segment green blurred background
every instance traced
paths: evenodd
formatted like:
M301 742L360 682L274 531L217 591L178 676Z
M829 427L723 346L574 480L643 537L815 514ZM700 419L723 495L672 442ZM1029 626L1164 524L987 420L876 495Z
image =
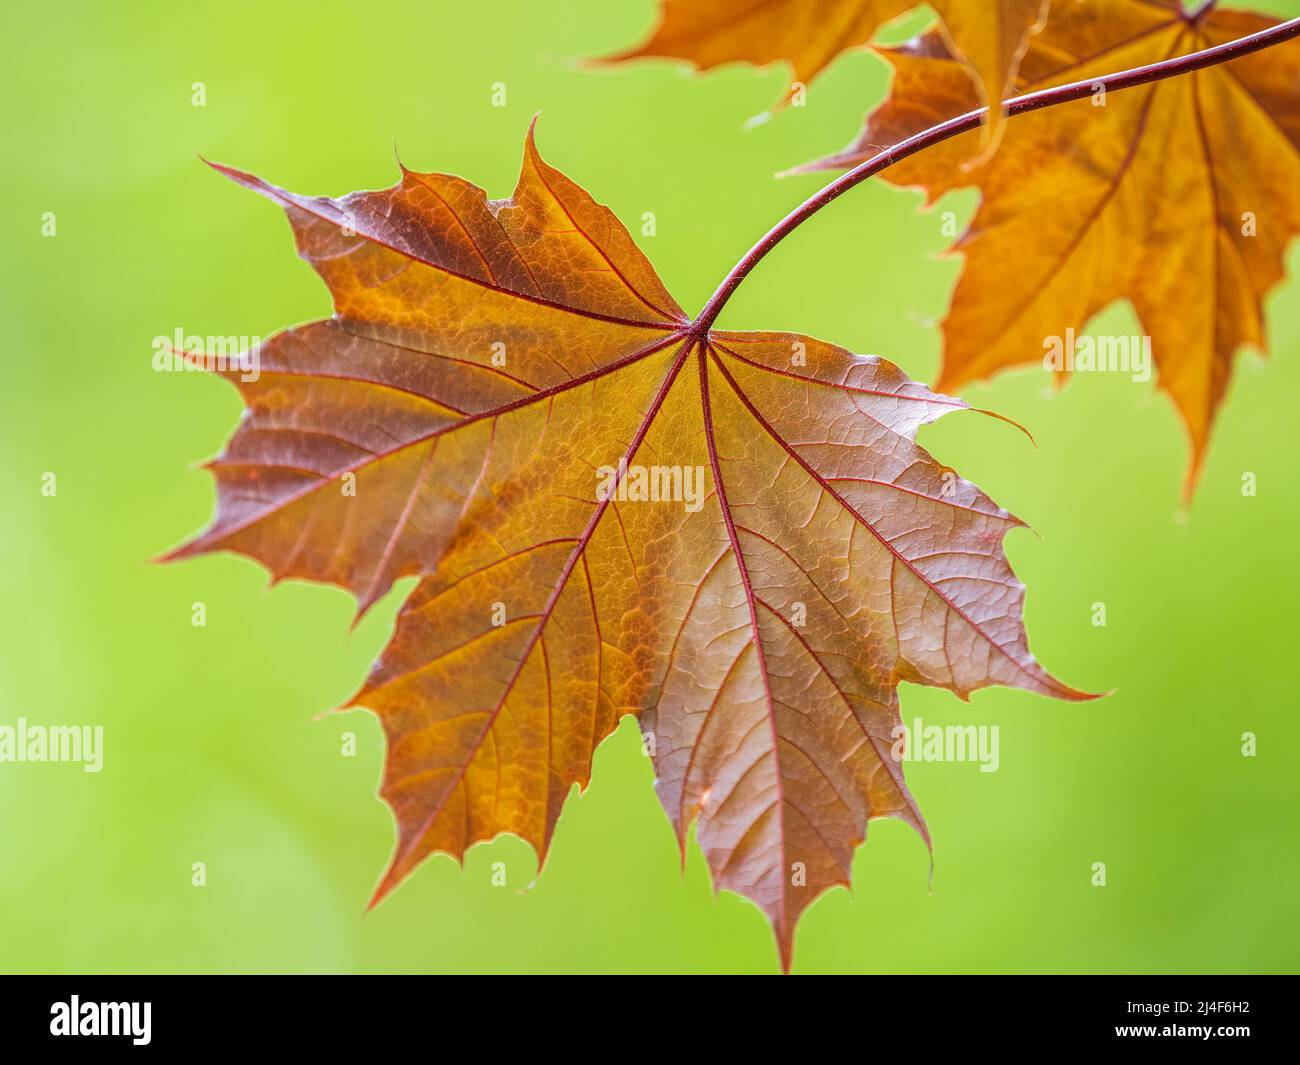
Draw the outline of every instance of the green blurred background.
M406 582L350 634L351 601L338 590L292 583L269 591L259 567L229 555L160 568L146 561L208 522L213 485L194 462L217 451L240 412L234 390L207 375L153 373L151 339L169 333L259 335L330 312L325 287L295 256L282 212L203 167L198 154L244 167L300 192L336 194L395 181L394 146L409 166L460 173L504 197L514 185L526 123L540 109L540 150L639 233L642 213L655 212L658 235L638 240L682 305L694 311L752 240L820 184L816 176L773 181L775 171L841 147L887 86L884 64L863 52L845 56L812 87L808 103L747 132L742 123L781 94L784 72L733 67L694 80L666 62L587 71L575 60L635 43L654 20L651 1L151 3L5 5L0 290L4 332L0 721L104 725L105 768L93 775L74 765L0 764L0 969L48 971L776 971L773 943L760 913L737 896L715 896L693 846L683 874L631 721L598 751L592 788L567 806L546 871L535 885L532 852L512 837L473 850L464 868L437 856L372 914L362 912L392 846L392 819L375 794L384 753L378 723L365 711L314 718L350 695L385 639ZM802 921L795 971L1295 971L1300 963L1296 650L1299 608L1300 284L1293 276L1269 301L1273 359L1242 356L1193 507L1179 513L1187 442L1167 398L1120 375L1082 375L1053 397L1033 369L965 395L1030 427L1039 448L995 420L958 416L924 432L923 443L1035 527L1009 538L1035 653L1068 683L1116 694L1084 706L992 689L964 704L941 692L904 687L903 719L1001 726L1001 770L913 762L906 773L936 837L933 893L924 844L900 822L876 823L855 862L855 890L826 895ZM870 183L825 210L767 259L728 306L723 326L796 329L892 360L926 381L937 368L941 317L959 264L942 259L941 215L916 213L918 195ZM1138 331L1125 306L1093 323L1105 333ZM1255 0L1254 9L1300 15L1298 0ZM968 192L944 203L965 218L975 202ZM1258 734L1258 756L1241 756L1242 732ZM891 33L898 40L927 23L923 12ZM57 237L41 236L42 213L57 214ZM507 107L490 106L493 82L506 84ZM1242 497L1244 471L1258 475L1258 496ZM44 472L57 473L57 496L40 494ZM190 885L196 861L207 863L207 886ZM505 862L507 886L492 886L492 863ZM1097 861L1107 863L1107 887L1090 883ZM206 107L191 105L194 82L206 83ZM1108 625L1091 624L1095 602L1106 603Z

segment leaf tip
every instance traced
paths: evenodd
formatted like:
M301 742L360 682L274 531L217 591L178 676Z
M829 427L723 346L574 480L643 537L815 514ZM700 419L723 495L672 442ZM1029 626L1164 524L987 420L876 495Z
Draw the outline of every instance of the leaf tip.
M203 538L200 536L194 539L188 540L169 550L149 558L147 562L151 565L163 565L195 557L204 553Z
M774 934L776 939L782 975L790 975L792 971L793 959L793 930L787 927L783 921L778 925L774 927Z
M1058 681L1056 684L1060 689L1052 694L1065 701L1078 702L1091 702L1114 694L1119 689L1113 688L1100 692L1087 692L1067 686Z
M352 701L340 705L320 710L311 717L311 722L319 722L334 715L359 709Z
M224 164L199 156L202 162L210 168L238 184L248 187L260 189L264 184L261 180L252 174Z
M1194 440L1192 446L1192 453L1180 492L1179 521L1185 521L1191 510L1196 490L1198 486L1202 469L1205 451L1204 442Z
M386 873L374 890L366 905L364 913L368 914L378 907L387 897L391 891L394 884L390 883L389 874Z
M185 545L152 556L144 560L147 564L152 566L169 564L184 557L181 553Z
M412 172L406 167L401 158L397 142L395 135L392 139L392 149L395 161L399 169L403 176L407 175Z
M971 406L967 409L1005 423L1019 430L1029 441L1034 450L1039 450L1036 441L1033 435L1024 425L1008 416L989 409Z
M797 176L801 176L815 172L818 168L815 163L803 163L775 172L774 178L778 180Z

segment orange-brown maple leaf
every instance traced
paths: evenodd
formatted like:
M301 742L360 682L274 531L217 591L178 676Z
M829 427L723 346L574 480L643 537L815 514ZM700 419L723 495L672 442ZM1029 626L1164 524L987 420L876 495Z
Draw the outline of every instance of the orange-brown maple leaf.
M845 50L868 45L881 27L919 6L917 0L729 0L662 0L660 22L648 40L632 50L610 57L610 61L657 57L686 59L702 70L741 60L761 66L777 62L788 62L795 82L808 83ZM1051 0L928 0L954 53L965 60L975 94L994 106L991 129L999 130L1003 115L996 106L1013 88L1017 68L1030 36L1041 26Z
M944 367L937 387L950 390L1009 367L1039 362L1065 337L1115 301L1129 299L1150 340L1160 386L1170 393L1189 431L1192 452L1186 490L1193 488L1240 347L1266 348L1265 295L1283 278L1286 247L1300 228L1300 40L1191 74L1019 116L1009 123L997 155L972 168L962 166L973 154L968 134L919 153L884 172L889 182L924 188L929 204L954 187L976 186L983 199L970 227L954 247L966 260L944 327ZM1059 4L1023 59L1019 88L1025 92L1091 78L1222 44L1275 25L1276 19L1207 7L1189 16L1177 0L1094 0L1086 4ZM851 147L809 168L850 167L930 125L978 106L961 67L934 34L887 53L895 67L893 90ZM1109 366L1117 350L1097 356Z
M872 818L896 816L927 833L895 757L900 679L946 687L962 696L994 682L1070 699L1081 695L1047 675L1029 653L1021 621L1023 590L1003 557L1002 536L1019 522L913 442L918 427L966 404L931 392L888 363L795 334L704 331L688 320L615 216L540 158L530 133L513 198L496 202L460 177L404 171L395 188L336 199L301 197L224 166L223 173L285 207L301 253L330 287L336 315L277 334L259 349L259 377L227 369L248 410L214 467L219 498L215 524L173 557L230 549L258 559L274 574L342 585L365 610L401 576L419 575L390 641L351 702L379 715L389 746L381 793L396 814L398 847L374 897L379 900L434 851L461 857L472 843L514 832L544 857L568 792L589 780L594 750L625 714L637 714L652 749L658 794L682 843L693 821L716 884L750 897L771 919L787 966L797 917L822 890L848 882L852 855Z

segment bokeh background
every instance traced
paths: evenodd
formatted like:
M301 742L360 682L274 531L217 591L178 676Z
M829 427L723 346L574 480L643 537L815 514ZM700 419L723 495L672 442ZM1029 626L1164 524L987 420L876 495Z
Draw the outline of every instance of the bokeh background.
M653 23L652 2L148 2L6 5L3 14L0 307L3 322L0 721L104 725L105 768L93 775L74 765L0 764L0 969L26 971L776 971L767 924L747 901L714 893L693 846L683 872L631 721L598 751L592 788L568 804L544 876L517 838L474 849L464 867L436 856L374 913L363 909L392 846L392 819L377 797L382 733L367 712L317 716L349 696L385 639L406 582L351 633L352 602L338 590L292 583L268 591L262 570L231 555L160 567L147 561L207 522L214 493L197 461L217 451L240 412L234 390L207 375L153 373L151 339L169 333L259 335L330 312L325 287L295 255L282 212L208 171L197 155L237 164L300 192L336 194L393 183L395 145L409 166L460 173L504 197L514 185L526 123L538 110L540 150L639 233L642 213L655 212L657 235L637 238L683 306L694 311L751 242L824 179L772 174L846 144L887 86L886 66L865 52L842 57L811 89L807 106L744 130L784 89L784 72L736 67L693 79L666 61L591 71L576 60L629 46ZM1055 396L1032 368L965 395L1030 427L1039 446L991 418L956 416L924 432L922 442L1032 524L1007 544L1028 591L1027 622L1036 655L1066 682L1115 694L1085 706L992 689L964 704L945 693L904 686L903 719L1001 726L1001 770L913 762L906 773L936 837L933 892L924 844L900 822L875 823L855 863L855 891L827 894L802 922L796 972L1295 971L1300 964L1296 658L1300 611L1300 284L1294 247L1289 281L1270 299L1271 360L1243 355L1192 507L1179 508L1188 445L1168 400L1122 375L1081 375ZM916 378L934 379L942 314L959 265L941 258L940 214L917 213L918 194L869 183L822 212L765 261L725 310L725 327L792 328L894 360ZM1102 333L1138 331L1126 305L1093 323ZM1253 8L1293 17L1297 0L1254 0ZM965 193L943 203L965 220L975 201ZM923 12L894 28L899 40L927 24ZM1258 734L1258 756L1241 756L1244 731ZM56 212L57 237L41 236L42 213ZM492 83L506 84L507 107L490 106ZM1241 495L1245 471L1258 475L1258 496ZM44 472L57 473L57 496L40 494ZM206 887L190 884L195 861L207 863ZM1107 886L1091 886L1096 861L1107 863ZM196 601L206 603L207 627L190 624ZM206 107L191 105L193 83L206 83ZM507 885L492 885L492 863L505 863Z

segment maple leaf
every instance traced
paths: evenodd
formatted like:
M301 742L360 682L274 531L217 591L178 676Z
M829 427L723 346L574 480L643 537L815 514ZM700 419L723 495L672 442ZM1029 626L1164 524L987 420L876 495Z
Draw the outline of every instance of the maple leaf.
M937 388L952 390L1005 368L1042 361L1046 349L1118 299L1130 300L1150 341L1160 386L1170 393L1190 433L1191 455L1185 491L1195 484L1214 420L1231 378L1235 354L1244 345L1267 349L1263 298L1284 276L1284 251L1300 227L1300 42L1292 41L1188 75L1020 116L1009 124L998 155L971 169L961 166L972 155L966 135L906 159L887 171L887 181L924 188L928 205L959 186L976 185L983 196L973 222L954 247L966 260L944 326L944 364ZM1267 17L1207 7L1188 15L1175 0L1097 0L1086 5L1059 4L1021 63L1020 91L1028 92L1186 54L1279 25ZM891 96L868 120L860 139L843 152L802 169L850 167L928 126L979 105L943 41L932 34L887 53L896 70Z
M686 59L702 70L739 60L762 66L783 61L791 65L793 81L807 84L845 50L869 44L880 27L919 6L916 0L715 0L662 0L660 22L650 38L637 48L609 57L610 62L653 57ZM990 128L995 139L1004 117L996 106L1013 88L1017 66L1031 35L1041 27L1051 0L928 0L955 55L965 59L975 92L987 103L993 103Z
M376 903L434 851L461 857L470 845L508 831L528 841L543 862L566 796L589 781L593 751L625 714L638 715L653 755L657 791L682 845L694 821L716 885L747 895L769 916L788 967L796 918L828 886L848 883L851 857L871 818L898 816L929 838L895 757L900 679L968 693L995 682L1072 700L1083 696L1046 674L1029 653L1021 620L1023 593L1002 552L1002 536L1019 522L913 442L918 427L966 404L931 392L888 363L795 334L710 331L689 321L613 214L540 158L530 131L514 196L498 202L461 178L403 170L398 186L334 199L297 196L225 166L218 170L285 207L300 251L332 292L334 317L281 332L259 348L259 375L220 370L242 392L247 412L213 468L219 499L214 525L171 558L229 549L261 561L273 575L333 583L353 592L363 612L401 576L419 576L369 677L349 703L377 713L389 744L381 791L397 820L397 849L374 894Z

